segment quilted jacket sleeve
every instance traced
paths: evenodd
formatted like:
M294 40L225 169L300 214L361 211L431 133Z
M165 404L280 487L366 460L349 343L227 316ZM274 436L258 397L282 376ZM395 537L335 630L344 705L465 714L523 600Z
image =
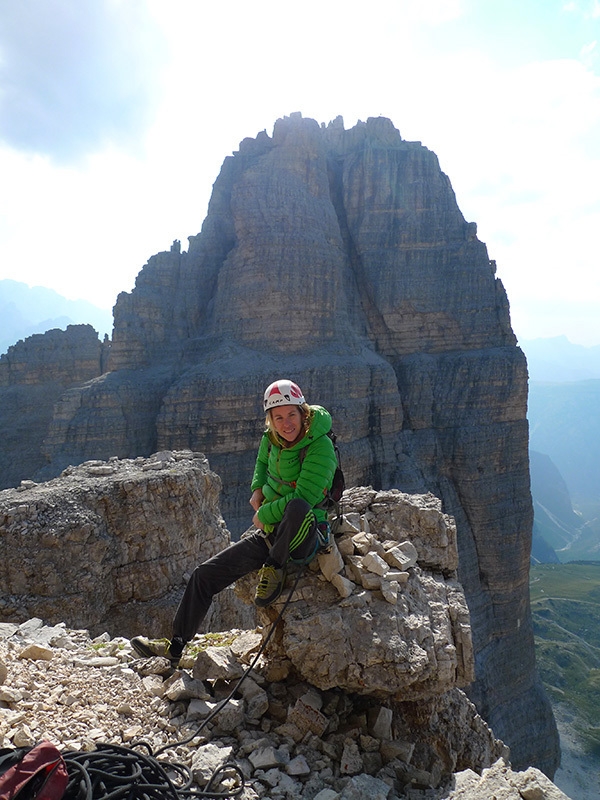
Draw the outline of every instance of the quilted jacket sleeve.
M251 485L251 490L252 492L258 488L262 488L266 481L268 468L269 441L266 432L262 437L259 447Z

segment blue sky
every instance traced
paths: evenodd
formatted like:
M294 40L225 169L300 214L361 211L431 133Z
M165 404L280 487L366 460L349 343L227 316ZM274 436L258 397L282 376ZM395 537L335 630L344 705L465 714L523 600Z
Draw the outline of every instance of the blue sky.
M509 296L513 326L520 339L565 335L576 344L600 345L600 286L597 233L600 229L600 2L596 0L371 0L369 4L334 0L303 0L302 4L268 0L221 0L217 3L181 0L0 0L0 276L52 288L68 297L111 307L120 291L130 291L149 256L199 232L221 163L244 139L272 129L275 119L296 111L325 123L342 114L347 128L370 116L388 116L405 139L420 141L437 154L467 220L476 222Z

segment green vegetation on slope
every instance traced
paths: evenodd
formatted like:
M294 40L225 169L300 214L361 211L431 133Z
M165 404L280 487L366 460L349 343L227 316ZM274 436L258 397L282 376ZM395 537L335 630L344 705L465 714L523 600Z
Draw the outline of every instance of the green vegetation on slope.
M536 658L541 678L553 702L567 704L578 718L578 729L586 745L593 752L600 755L600 633L600 562L539 565L531 568L530 592L536 647Z

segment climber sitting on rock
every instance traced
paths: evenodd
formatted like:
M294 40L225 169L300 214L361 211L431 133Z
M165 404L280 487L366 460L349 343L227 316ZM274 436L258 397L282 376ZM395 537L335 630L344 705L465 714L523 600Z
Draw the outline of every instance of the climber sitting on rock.
M164 656L177 664L187 643L193 638L210 607L214 595L244 576L260 568L255 600L257 606L266 607L276 600L282 592L288 562L308 563L322 545L328 541L329 529L326 510L319 507L332 483L337 464L334 446L328 434L331 429L331 417L328 411L317 405L308 405L298 385L289 380L277 380L267 388L264 395L264 408L266 415L266 429L260 442L251 487L250 504L255 512L252 521L255 529L245 534L240 540L198 566L193 572L175 615L172 640L150 640L143 636L134 637L130 643L141 657Z

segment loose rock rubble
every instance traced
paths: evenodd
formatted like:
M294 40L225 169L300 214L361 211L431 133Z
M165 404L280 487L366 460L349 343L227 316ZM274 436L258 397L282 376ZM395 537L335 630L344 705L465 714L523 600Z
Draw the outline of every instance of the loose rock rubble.
M46 738L64 750L92 750L102 742L132 747L142 738L154 751L167 746L163 759L189 765L200 788L204 786L215 769L228 760L237 764L245 778L242 800L297 798L316 800L342 800L420 798L489 799L492 778L496 796L512 800L564 800L564 796L537 769L514 775L502 760L480 776L471 769L458 776L444 773L443 765L456 745L447 736L447 752L440 757L440 729L446 716L463 751L453 755L460 766L469 748L472 767L478 759L497 760L507 749L496 741L460 689L429 703L386 705L338 690L320 691L298 677L271 683L264 678L265 659L258 655L264 631L233 631L198 636L187 647L179 669L173 669L165 658L137 659L127 639L105 635L91 639L86 631L67 629L64 625L46 626L34 619L20 625L3 623L0 632L0 746L29 746ZM419 729L419 715L427 721Z

